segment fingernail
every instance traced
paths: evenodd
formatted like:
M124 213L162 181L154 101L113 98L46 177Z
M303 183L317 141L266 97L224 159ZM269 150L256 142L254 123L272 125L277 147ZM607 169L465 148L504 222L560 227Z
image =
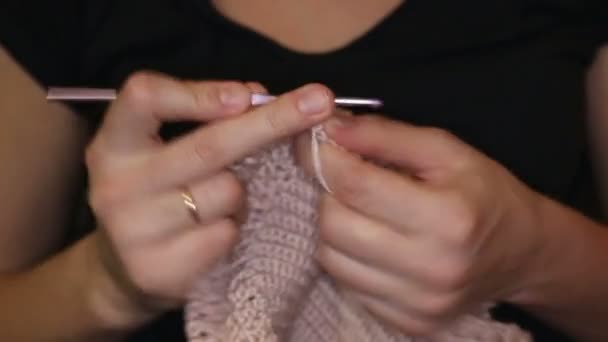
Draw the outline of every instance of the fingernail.
M224 106L231 107L235 107L241 105L245 100L245 96L242 96L245 92L230 88L225 88L220 91L220 100Z
M324 90L317 87L309 87L302 89L299 95L299 99L297 105L299 110L304 114L308 115L312 115L319 114L323 112L328 108L329 102L329 97L328 93Z

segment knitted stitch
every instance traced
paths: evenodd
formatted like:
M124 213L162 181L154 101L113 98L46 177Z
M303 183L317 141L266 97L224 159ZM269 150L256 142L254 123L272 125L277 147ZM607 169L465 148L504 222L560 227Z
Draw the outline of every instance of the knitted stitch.
M384 325L369 314L354 301L339 292L328 275L322 272L314 259L317 237L317 201L323 187L329 191L323 179L318 158L318 142L325 137L317 127L313 132L313 160L318 182L308 176L297 166L293 156L292 146L289 142L276 145L245 159L232 168L245 185L247 193L247 218L241 229L241 240L231 255L221 262L210 272L200 277L186 305L186 331L190 342L275 342L282 341L305 342L316 341L323 342L456 341L501 341L508 342L531 341L530 336L515 326L492 321L486 310L479 314L464 316L448 329L427 338L410 338Z

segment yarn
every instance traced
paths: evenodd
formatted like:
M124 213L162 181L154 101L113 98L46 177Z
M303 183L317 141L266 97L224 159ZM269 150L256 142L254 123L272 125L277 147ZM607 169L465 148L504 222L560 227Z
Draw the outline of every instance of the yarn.
M322 191L331 191L323 177L319 153L319 144L328 140L319 126L312 129L312 159L317 179L308 175L295 163L292 142L277 144L246 158L231 168L245 185L247 193L247 217L241 229L241 239L234 251L209 272L201 276L190 295L185 310L186 332L190 342L308 342L312 341L327 342L347 341L351 342L468 341L487 341L524 342L531 341L531 337L516 326L493 321L485 307L482 312L465 315L447 329L425 338L412 338L402 334L373 317L355 301L342 294L314 260L317 238L317 202Z

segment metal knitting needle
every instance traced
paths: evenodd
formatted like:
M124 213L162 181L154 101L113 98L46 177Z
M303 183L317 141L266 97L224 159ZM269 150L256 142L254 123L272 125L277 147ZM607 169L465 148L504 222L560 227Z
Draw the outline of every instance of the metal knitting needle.
M116 89L98 88L84 88L62 87L52 87L48 89L46 99L52 101L70 101L87 102L112 101L116 99L117 93ZM334 104L341 106L350 107L367 106L365 107L378 108L383 105L382 100L371 98L347 97L337 97ZM256 106L268 103L276 99L276 95L272 95L253 93L251 99L251 105Z

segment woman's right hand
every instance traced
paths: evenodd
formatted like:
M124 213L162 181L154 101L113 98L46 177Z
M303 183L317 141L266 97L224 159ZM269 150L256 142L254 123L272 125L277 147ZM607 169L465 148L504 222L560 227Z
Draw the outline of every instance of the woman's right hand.
M92 254L97 290L93 299L97 311L110 326L123 329L136 326L157 315L182 303L197 276L205 272L234 245L237 235L237 226L231 218L238 210L243 200L243 190L237 179L226 168L236 161L275 141L295 134L325 120L334 110L332 93L321 85L309 85L282 96L272 103L256 108L250 107L251 86L235 82L182 82L158 74L140 73L130 78L112 105L87 152L87 165L90 177L90 202L99 224L96 234L98 248ZM214 122L167 144L160 140L158 132L162 122L180 120ZM190 192L196 204L198 221L189 211L182 196L185 189Z

